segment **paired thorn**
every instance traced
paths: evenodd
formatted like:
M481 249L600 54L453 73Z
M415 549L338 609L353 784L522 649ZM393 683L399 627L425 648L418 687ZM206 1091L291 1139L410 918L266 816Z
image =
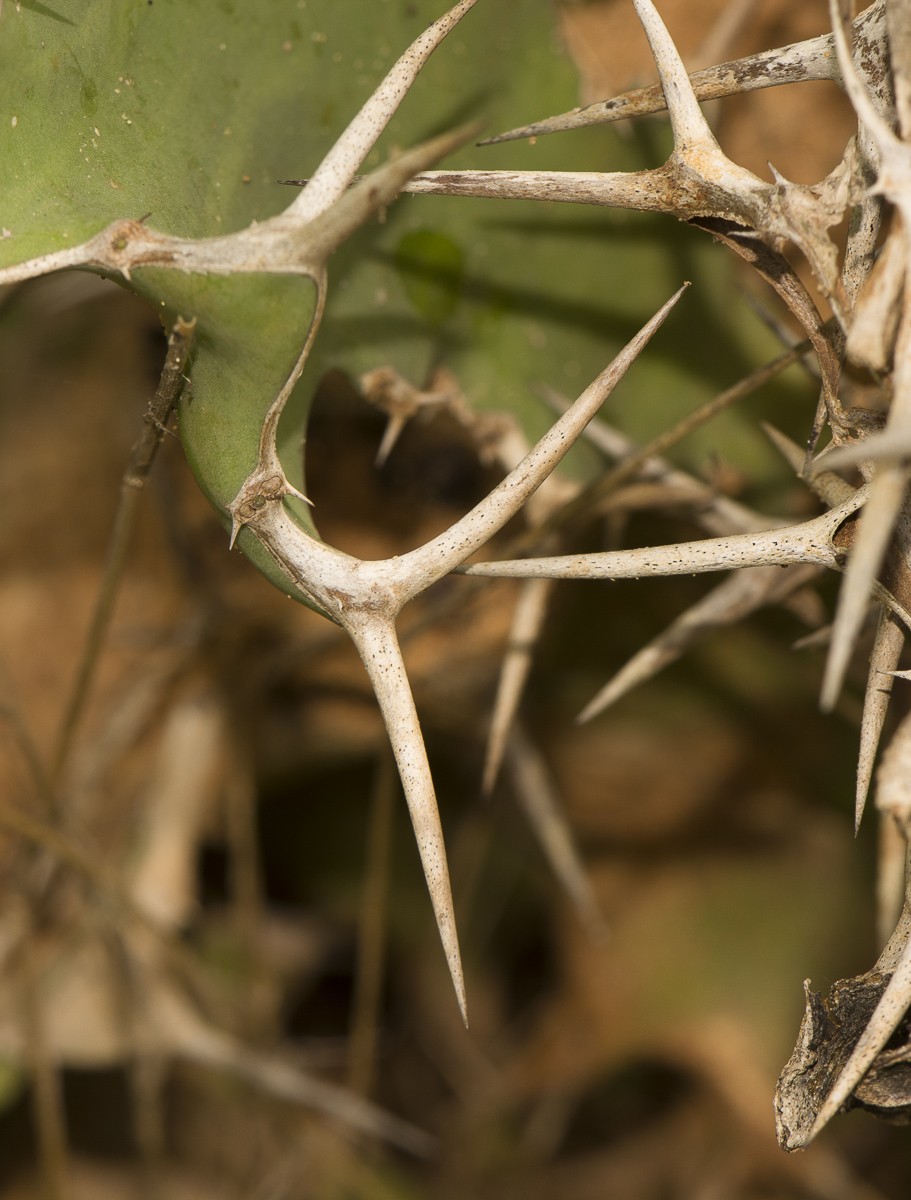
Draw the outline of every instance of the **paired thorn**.
M428 28L398 60L325 157L287 211L299 221L308 222L326 211L345 192L360 166L386 127L432 52L478 1L462 0Z
M241 529L259 516L268 504L281 504L285 497L290 495L312 506L313 501L288 482L276 454L270 454L267 463L260 467L249 476L235 498L227 507L232 523L229 550L233 548Z
M839 223L850 198L850 162L846 159L816 188L792 184L780 177L772 186L725 157L701 111L689 77L673 42L651 0L633 0L648 37L664 91L674 135L674 152L662 168L632 173L481 171L429 172L415 176L407 186L409 192L499 198L524 198L581 203L666 213L701 225L749 260L772 282L807 329L824 367L827 406L833 417L837 409L834 366L825 360L838 358L820 331L819 312L779 252L789 240L805 255L821 288L843 325L850 307L836 268L837 252L827 230Z
M395 559L367 562L344 555L317 541L288 516L281 503L287 484L275 451L278 400L263 428L258 465L230 506L233 522L250 524L262 543L290 577L321 609L341 623L355 642L377 696L399 769L444 950L463 1019L467 1021L465 991L442 831L423 739L393 625L402 606L475 552L521 508L553 471L673 309L688 285L678 290L495 489L467 515L431 542Z
M391 563L362 563L320 545L282 511L285 495L312 503L288 481L275 452L275 426L288 392L299 374L320 319L317 313L294 375L269 411L256 468L230 504L231 546L248 523L289 572L343 623L355 642L376 691L399 768L443 945L462 1015L467 1022L464 984L440 821L419 723L393 626L400 605L471 555L518 510L560 461L679 298L682 288L486 500L439 538ZM197 243L163 237L134 222L117 224L85 245L12 269L34 274L65 266L98 265L120 271L128 281L133 262L149 262L148 251L168 257L167 266L190 270L266 270L281 262L282 269L315 276L333 248L383 200L379 190L399 191L422 154L430 160L468 137L463 131L384 168L369 182L348 190L356 172L431 52L477 0L461 0L404 54L282 216L232 237ZM693 185L694 209L682 215L733 220L750 227L735 236L776 244L787 237L803 248L801 219L839 212L835 184L829 206L777 175L773 189L726 159L715 141L676 49L651 0L633 0L657 63L674 133L675 155L668 167L636 177L499 173L492 194L610 203L682 213L676 170L684 166ZM563 576L611 578L759 566L772 572L771 562L842 566L832 540L838 524L865 501L860 491L827 515L797 527L718 538L683 546L474 566L468 574L538 576L525 593L547 594L539 580ZM857 627L858 604L864 608L904 492L905 469L888 462L871 489L836 623L824 697L833 704ZM909 153L880 118L854 68L838 18L834 36L846 89L883 151L884 170L875 188L909 211ZM911 406L909 359L911 331L899 343L895 410L898 418ZM879 1006L911 990L911 963L907 949ZM881 1014L877 1029L849 1062L854 1072L885 1027ZM826 246L815 260L812 245L808 255L824 287ZM897 418L894 436L904 436L905 423ZM27 277L3 272L0 279ZM885 657L877 670L888 673Z
M833 34L828 34L694 72L689 77L697 100L704 102L755 90L814 80L831 80L840 84L841 78L833 51ZM667 108L661 85L651 85L484 139L479 145L486 146L658 113ZM874 53L868 54L871 69L885 75L883 68L887 52L885 30L885 0L878 0L857 17L852 27Z
M466 558L506 522L555 466L644 344L640 342L616 371L611 367L492 494L444 535L400 560L385 614L368 609L364 589L373 572L363 570L361 586L335 600L344 623L355 642L376 690L402 779L443 944L462 1014L467 1023L464 986L442 833L420 729L393 626L395 607ZM842 567L843 557L832 542L839 525L866 501L836 617L823 691L823 706L834 706L853 643L904 496L907 469L895 463L894 436L890 449L893 456L870 487L853 494L824 516L800 526L639 551L474 565L465 573L536 578L577 577L613 578L757 566L771 573L774 563ZM725 159L704 117L681 59L651 0L633 0L657 63L673 127L676 159L707 184L726 188L725 211L710 211L710 216L746 217L747 232L759 241L789 238L805 250L824 289L831 285L827 246L808 243L803 233L807 215L836 217L847 201L834 179L826 202L791 184L772 169L777 184L773 190ZM377 135L371 122L388 120L412 76L444 34L476 1L463 0L405 55L288 210L299 219L314 220L340 198ZM847 1099L899 1022L911 998L911 946L909 942L868 1025L816 1119L809 1137L813 1137ZM907 215L911 210L911 163L907 150L885 125L858 77L832 0L835 44L845 86L857 110L879 144L884 166L874 190L889 196ZM274 523L284 495L290 492L283 474L249 479L232 504L232 543L241 525L268 513ZM906 742L898 737L884 760L879 803L908 823ZM550 177L550 198L581 199L586 189L601 202L626 202L639 181ZM911 331L906 329L897 354L895 427L905 437L905 413L911 406ZM531 179L499 173L500 194L549 194L544 174ZM870 678L895 673L897 635L888 634ZM527 770L534 756L520 745L515 771ZM727 616L748 601L740 594L734 604L727 595L720 613ZM878 736L876 705L872 706L866 734ZM831 379L827 395L834 406ZM659 173L648 173L657 186Z

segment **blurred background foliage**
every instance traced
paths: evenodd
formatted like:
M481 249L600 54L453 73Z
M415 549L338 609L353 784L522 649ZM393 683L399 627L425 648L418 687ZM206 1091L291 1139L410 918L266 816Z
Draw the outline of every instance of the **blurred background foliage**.
M586 727L573 726L576 713L632 654L714 584L701 578L557 586L522 712L570 821L612 936L595 944L556 886L506 773L489 803L478 800L484 739L516 594L512 583L447 579L407 609L400 623L447 833L473 1024L462 1030L400 796L392 813L388 905L372 937L384 960L377 1045L356 1086L441 1141L439 1152L422 1162L216 1071L169 1059L160 1103L165 1135L153 1163L138 1134L136 1083L65 950L104 923L74 871L44 898L29 940L40 967L52 1059L62 1081L72 1195L410 1200L474 1197L775 1200L904 1198L911 1173L907 1136L858 1112L835 1123L808 1153L786 1158L774 1144L772 1089L799 1028L805 977L819 988L873 960L873 821L852 841L853 777L865 660L832 718L816 711L821 651L790 648L832 608L832 580L794 611L770 610L706 639L681 661ZM337 628L286 600L237 555L169 437L154 472L105 653L63 791L63 828L88 835L103 861L126 871L166 795L155 780L197 780L157 887L191 868L178 939L206 975L208 1012L250 1044L339 1083L351 1079L368 833L389 782L382 725L358 657ZM606 419L643 441L780 350L746 294L771 299L699 231L654 217L564 206L405 196L334 256L327 320L283 428L285 457L299 462L325 540L364 557L388 557L426 540L480 498L496 477L463 427L444 414L410 423L382 469L373 466L384 420L357 392L356 374L389 362L420 388L444 364L477 409L517 414L530 436L547 425L540 384L575 395L684 278L695 286L607 405ZM45 279L4 292L0 309L2 739L3 804L38 806L17 742L17 721L50 756L94 601L123 468L164 357L159 318L143 301L87 274ZM307 174L402 48L437 14L437 3L182 4L160 0L120 16L125 47L132 22L153 17L171 87L134 119L143 138L200 140L185 233L207 233L281 210L290 194L273 180ZM554 8L540 0L483 0L434 56L371 161L478 113L492 133L655 78L631 7L618 0ZM798 366L674 450L673 458L720 489L775 513L798 516L814 509L756 427L761 416L803 440L815 410L816 382ZM728 154L767 177L766 158L790 178L813 183L840 158L851 118L835 89L821 84L727 100L713 116ZM615 170L658 165L671 145L659 119L461 153L458 166ZM15 1038L23 954L5 950L0 988L0 1168L5 1196L39 1195L29 1078ZM86 116L65 106L90 75L75 39L97 36L25 1L3 8L0 33L64 41L61 126ZM675 511L589 518L566 531L569 546L638 545L701 536L689 515ZM755 0L725 58L824 31L825 4ZM77 187L71 163L36 177L36 192L89 215L69 241L140 205L140 191ZM721 0L665 0L661 12L692 65L726 5ZM1 835L5 947L35 863L12 834ZM260 71L268 94L258 116L206 81L210 61L244 79ZM100 87L85 102L127 137L115 100ZM602 467L590 447L576 454L570 469L589 478ZM199 71L178 79L171 60L190 46ZM125 139L117 143L125 172L135 159ZM194 117L219 127L203 140Z

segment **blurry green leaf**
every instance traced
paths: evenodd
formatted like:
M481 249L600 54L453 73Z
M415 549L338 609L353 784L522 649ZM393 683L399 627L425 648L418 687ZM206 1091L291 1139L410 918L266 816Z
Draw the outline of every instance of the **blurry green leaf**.
M403 286L408 299L418 314L432 326L439 327L455 313L463 281L464 256L460 248L451 238L432 230L416 230L402 237L395 251L395 265L402 279Z

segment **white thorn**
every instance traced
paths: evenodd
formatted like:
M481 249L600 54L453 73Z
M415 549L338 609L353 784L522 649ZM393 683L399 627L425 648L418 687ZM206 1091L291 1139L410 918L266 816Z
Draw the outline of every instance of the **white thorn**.
M630 550L474 563L460 568L459 574L488 577L604 579L638 578L730 570L737 568L807 563L835 568L840 565L831 538L841 524L864 503L868 490L862 487L848 500L811 521L757 532L676 544Z
M302 191L285 211L300 221L309 221L325 211L345 192L362 162L384 130L410 88L419 71L436 47L478 0L461 0L420 35L397 61L327 154Z
M463 1021L468 1026L466 995L442 828L421 729L392 620L376 612L355 611L342 615L345 627L355 643L373 686L397 763L440 936Z
M305 503L310 507L314 507L314 502L291 484L290 484L285 477L284 484L286 494L293 496Z
M785 185L789 182L774 166L771 162L767 160L767 165L771 174L772 174L774 179L777 184Z
M687 72L671 37L651 0L633 0L636 12L645 30L659 74L671 121L676 150L683 151L698 144L708 142L717 147L714 136L700 108Z

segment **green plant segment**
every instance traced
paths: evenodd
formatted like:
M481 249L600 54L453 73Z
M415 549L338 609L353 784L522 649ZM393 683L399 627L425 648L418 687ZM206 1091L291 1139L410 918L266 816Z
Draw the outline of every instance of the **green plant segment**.
M316 286L312 280L288 276L211 277L185 276L155 270L136 272L136 286L152 296L168 296L164 309L169 319L183 312L201 313L192 365L191 385L180 412L181 435L192 469L214 506L223 513L255 467L261 428L270 404L292 372L301 350L300 331L308 326L316 308ZM240 533L239 545L250 557L258 553L249 533ZM275 575L274 563L267 568Z

